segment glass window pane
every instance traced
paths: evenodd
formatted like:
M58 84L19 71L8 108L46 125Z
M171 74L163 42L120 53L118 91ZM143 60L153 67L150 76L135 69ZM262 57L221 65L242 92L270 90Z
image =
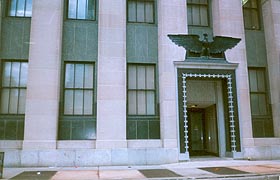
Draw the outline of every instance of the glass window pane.
M73 114L73 97L74 96L73 92L74 94L73 90L65 90L64 99L64 114Z
M3 87L7 87L10 86L10 82L11 70L11 62L5 62L4 65L4 67L2 79L2 85Z
M260 115L267 115L268 114L267 110L267 106L266 95L264 94L260 94L259 96L258 94L259 101L259 105Z
M10 7L9 12L9 16L15 16L16 14L16 8L17 0L10 0Z
M27 80L28 74L27 76L28 70L28 63L21 63L20 79L20 87L26 87L27 85Z
M17 16L23 17L24 15L25 4L25 0L18 0L17 4L17 8L16 15Z
M207 1L209 0L200 0L200 4L208 5L207 4L209 3Z
M9 102L9 93L10 95L9 89L2 89L1 100L1 113L6 114L8 114Z
M74 69L75 65L73 64L66 64L65 77L65 88L73 88L74 86Z
M137 70L135 69L137 69L136 66L129 66L128 69L128 88L131 89L136 89L136 84L137 80L136 75Z
M84 92L84 114L87 115L92 115L93 113L93 91L89 90L85 91Z
M75 19L76 18L76 14L77 0L69 0L68 3L69 3L68 6L68 18L71 18Z
M146 74L147 80L146 78L147 84L146 82L147 86L146 88L149 89L155 89L155 82L154 67L152 66L147 66L146 70Z
M81 90L76 90L74 94L74 114L78 115L82 115L83 113L83 103L84 105L83 100L83 91Z
M249 70L249 76L250 90L252 92L257 92L258 91L257 82L257 75L256 70Z
M82 64L76 64L75 67L75 88L83 88L84 80L84 65Z
M257 8L257 0L252 0L248 1L250 2L250 7L255 8Z
M200 25L204 26L208 26L208 16L207 7L201 7L200 10L200 21L201 21Z
M86 65L85 66L85 75L84 79L85 83L84 87L87 88L93 88L93 76L94 78L93 69L93 65L89 64L88 64Z
M138 115L146 115L146 102L145 91L138 91L137 94L137 105Z
M154 22L154 17L153 6L153 2L146 2L145 13L146 17L145 22L152 23Z
M78 3L78 10L76 11L78 11L77 15L77 19L86 19L86 13L87 15L86 9L87 7L86 0L79 0Z
M12 65L11 81L11 86L14 87L18 87L19 85L19 81L20 67L20 63L18 62L13 62Z
M256 10L252 10L251 12L251 16L252 22L251 21L252 26L252 29L259 29L259 21L258 12Z
M31 17L32 15L32 0L26 0L26 5L25 16L27 17Z
M10 94L9 109L9 113L13 114L17 114L18 112L18 104L19 90L17 89L12 89L10 90Z
M266 91L265 86L265 80L264 73L261 69L260 71L257 71L257 75L258 85L258 91L261 92L265 92Z
M136 22L136 1L128 1L128 21L131 22Z
M251 15L249 10L245 10L243 11L244 17L244 24L245 28L250 29L252 28L251 21L251 16L250 18Z
M21 89L19 93L19 102L18 113L20 114L24 114L25 112L25 104L26 100L25 102L26 98L26 89Z
M259 107L258 103L259 105L258 95L254 94L251 94L250 98L251 96L251 110L253 115L259 115L260 113Z
M145 79L146 81L145 74L146 76L145 70L145 66L138 66L137 69L137 89L145 89L146 86L144 85L146 84Z
M152 91L148 91L147 94L147 114L150 115L155 115L155 93Z
M145 12L144 14L145 10L145 3L140 1L138 2L137 3L137 22L145 22L145 16L144 18Z
M200 16L199 18L200 13L199 6L196 6L192 7L192 14L193 20L192 18L193 22L193 25L200 25Z
M193 25L192 16L192 9L189 5L187 9L187 15L188 13L187 17L188 15L187 19L188 17L188 25Z
M95 6L95 0L88 0L88 6L87 10L88 8L87 19L89 19L94 20L95 18L95 8L96 4Z
M136 94L136 91L129 91L128 94L128 113L129 115L133 115L137 114L137 110L136 106L137 108L136 101L137 103L136 96L137 98Z
M200 2L200 0L192 0L192 2L190 3L195 4L199 4Z

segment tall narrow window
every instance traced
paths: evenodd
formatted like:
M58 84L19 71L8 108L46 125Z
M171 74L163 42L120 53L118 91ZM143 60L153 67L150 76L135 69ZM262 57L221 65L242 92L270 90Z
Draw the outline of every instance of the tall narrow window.
M63 99L64 98L60 116L59 123L58 139L63 140L91 140L96 138L96 122L94 100L94 93L95 95L94 86L94 64L89 62L66 62L64 68L65 68L63 96L62 94Z
M140 65L128 64L128 87L127 91L128 97L127 96L128 101L127 105L128 117L127 131L128 139L155 139L159 138L159 120L157 116L156 99L156 80L155 65Z
M68 19L73 19L90 20L95 20L96 18L96 0L68 0L68 13L67 15Z
M128 115L155 115L156 111L155 110L155 94L156 96L155 87L155 71L154 66L147 66L139 65L137 66L133 65L129 65L128 68Z
M199 26L209 26L208 7L208 0L187 0L187 5L188 21L188 25Z
M260 29L260 24L258 4L258 0L249 0L243 5L243 9L244 23L245 29L253 30L257 30Z
M150 0L128 0L127 4L128 4L127 10L128 22L148 23L154 23L154 1Z
M93 81L94 73L94 68L93 64L71 63L66 63L65 70L65 74L64 97L64 115L91 115L93 114L93 110L94 84L93 85L94 79Z
M25 106L26 94L27 74L28 66L27 62L21 61L4 61L3 64L2 76L1 97L1 114L15 114L13 115L25 114Z
M8 7L8 16L21 17L31 17L32 15L32 0L9 0Z
M273 125L268 99L266 84L265 70L262 68L250 68L249 70L250 94L251 106L251 110L253 121L253 128L254 136L257 137L269 137L273 136Z

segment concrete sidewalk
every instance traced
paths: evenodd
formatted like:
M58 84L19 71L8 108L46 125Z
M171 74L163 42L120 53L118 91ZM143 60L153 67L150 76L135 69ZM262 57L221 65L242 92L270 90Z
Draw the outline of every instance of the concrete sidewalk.
M70 179L74 180L99 179L105 180L106 179L150 179L254 179L259 180L263 179L280 180L280 160L260 161L237 160L216 158L195 158L190 161L171 164L149 166L112 166L90 167L55 167L39 168L35 167L31 168L4 168L3 178L8 179L36 179L40 180L42 179L61 180Z

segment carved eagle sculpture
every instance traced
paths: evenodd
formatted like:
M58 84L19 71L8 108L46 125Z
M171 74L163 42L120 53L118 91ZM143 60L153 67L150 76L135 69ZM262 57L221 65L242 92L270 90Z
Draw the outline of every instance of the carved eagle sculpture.
M211 42L208 41L208 35L206 34L202 34L204 35L204 39L202 41L200 40L198 35L191 35L193 34L187 35L183 34L171 35L171 34L167 36L176 44L176 45L184 47L186 50L186 57L185 57L187 60L187 56L188 52L191 54L195 54L199 56L200 57L207 57L205 58L214 57L220 57L224 58L224 53L227 49L231 49L239 43L241 39L237 38L228 37L222 36L215 36Z

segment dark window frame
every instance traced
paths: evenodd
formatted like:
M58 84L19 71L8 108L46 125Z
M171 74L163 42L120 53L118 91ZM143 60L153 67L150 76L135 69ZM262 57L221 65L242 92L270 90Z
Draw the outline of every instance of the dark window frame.
M66 11L65 16L67 20L72 20L87 21L97 21L97 8L98 4L97 0L93 0L94 8L94 12L93 16L94 16L92 19L88 18L78 18L78 6L76 6L76 15L75 17L77 18L70 18L69 15L69 0L66 0L66 9L65 7ZM78 5L78 1L80 0L76 0L76 1ZM85 2L88 3L88 0Z
M96 113L96 106L95 101L96 93L95 82L95 78L96 74L95 73L96 69L95 65L96 66L94 62L90 62L86 61L87 62L81 61L64 61L63 82L62 88L63 86L62 95L62 100L61 115L67 117L71 117L75 116L86 117L86 116L95 117ZM80 64L84 65L84 69L85 69L85 65L92 65L93 67L93 76L94 74L92 85L93 83L93 87L91 88L74 88L76 87L71 88L67 88L65 87L66 73L66 65L69 64L74 64L72 65ZM75 110L74 106L75 104L73 101L73 109L72 114L66 114L65 111L65 94L66 90L80 91L81 89L83 92L83 98L84 96L84 91L92 91L92 113L90 114L84 114L84 102L82 110L83 114L75 114L74 110ZM75 83L75 68L74 71L74 76L73 74L74 80L74 85ZM73 100L74 102L74 97L75 95L73 93ZM86 77L85 76L83 80L85 80ZM83 72L84 74L84 71Z
M6 5L7 9L6 7L7 10L6 15L7 17L22 18L31 18L32 16L32 11L33 1L35 0L30 0L32 1L31 4L31 13L30 15L26 15L27 1L28 0L23 0L24 2L24 12L23 16L21 16L17 15L18 9L18 2L21 0L16 0L16 4L15 11L14 15L12 15L10 14L11 10L11 0L8 0Z
M245 16L245 11L249 13L247 14L250 14L249 20L250 18L250 25L252 26L248 27L247 28L246 21L245 23L246 19L246 18L243 17L244 21L244 28L247 30L261 30L261 26L260 9L260 5L258 0L250 0L245 4L243 6L243 16ZM257 24L253 24L254 21L252 20L254 19L253 16L254 13L258 14L257 15ZM256 2L256 7L252 7L252 1L256 1L255 4Z
M262 67L248 67L248 73L250 74L250 71L250 70L258 72L259 71L263 73L264 79L264 91L255 91L251 90L250 83L251 85L250 79L250 75L249 76L249 90L250 96L255 94L256 95L264 95L265 97L266 103L265 107L266 106L267 113L265 114L253 114L253 112L251 112L252 116L255 118L266 117L270 117L271 119L271 112L268 90L267 77L267 73L266 68ZM251 102L251 98L250 101L251 106L252 106ZM258 80L257 83L259 83ZM258 87L258 84L257 85Z
M127 138L128 140L143 139L160 139L160 128L159 109L158 88L158 81L157 76L158 78L157 69L157 63L127 63L127 86L126 88L127 94ZM146 111L145 109L145 114L129 114L128 108L129 104L129 99L128 94L130 90L133 91L138 88L136 83L136 88L129 88L129 76L128 78L129 70L129 66L136 66L136 74L135 78L137 78L137 67L141 66L148 67L146 66L151 66L153 67L154 75L154 85L153 89L148 88L148 91L152 90L155 94L154 95L154 114L151 114L147 113L147 100L145 105ZM145 69L145 87L144 92L145 91L147 83L147 72ZM143 87L142 89L139 89L139 91L143 91ZM136 102L137 100L137 93L136 95ZM146 95L145 93L145 98L147 98ZM136 107L137 109L137 104Z
M17 112L15 113L10 113L9 105L7 105L8 107L8 113L4 113L0 112L0 115L3 116L21 116L25 115L25 111L22 113L19 112L20 94L20 90L25 90L25 96L27 95L26 93L27 87L27 83L26 86L20 86L22 66L22 63L27 63L28 66L28 60L10 60L6 59L1 61L1 78L0 101L2 104L2 93L3 89L8 89L10 94L11 90L18 90L17 103ZM20 63L19 80L19 85L17 86L11 86L11 84L8 86L3 86L3 79L4 67L4 63L8 63L6 62L15 63ZM24 100L24 103L26 103L26 97ZM11 103L10 100L10 95L9 98L9 103ZM28 68L27 66L27 72L25 73L28 73ZM11 74L13 72L10 72L10 76ZM10 78L10 83L11 81L11 76ZM1 107L1 103L0 105ZM12 64L11 65L12 67ZM1 108L2 110L2 107Z
M249 80L250 84L249 85L250 101L251 109L252 123L253 137L258 138L267 138L274 137L274 131L273 126L274 126L271 108L271 105L269 99L269 94L267 78L267 69L264 67L248 67ZM251 99L252 95L264 95L265 97L266 105L265 103L266 113L264 114L254 114L252 107L254 105ZM252 71L256 71L256 81L258 81L258 72L261 72L263 77L263 81L262 83L265 89L260 91L258 90L255 91L251 90L250 74L250 70ZM255 88L259 88L259 84L260 83L256 82ZM258 107L259 111L260 109L260 103L257 103Z
M138 109L137 97L136 99L136 114L129 114L128 108L127 111L127 115L130 116L143 116L141 117L150 116L158 116L158 111L159 111L157 106L158 102L157 97L157 85L156 81L157 79L156 68L156 64L144 63L146 64L138 63L128 63L127 66L127 71L130 65L131 66L136 66L136 87L137 85L137 79L138 81L137 72L138 72L137 67L142 66L146 67L145 68L149 66L154 67L154 89L150 89L144 88L146 89L136 88L138 87L129 89L129 85L127 82L127 105L129 102L128 95L130 91L136 91L136 98L137 96L138 98L137 92L145 92L145 96L147 92L154 92L154 114L138 114L137 109ZM146 101L145 108L146 109L145 111L147 112L147 103ZM147 79L147 73L145 73L145 79ZM147 80L145 83L145 87L147 84ZM127 81L128 83L128 78L130 77L127 77ZM127 73L129 72L128 70Z
M156 17L156 4L155 0L127 0L127 23L133 23L148 24L153 24L157 23L155 22L156 18L155 15ZM144 10L144 22L137 21L137 2L152 3L153 7L153 13L152 11L153 17L153 18L152 22L147 22L146 19L146 5L145 3ZM136 20L134 21L130 21L129 18L129 2L135 2L136 4L135 14Z
M206 1L206 5L205 3L201 3L189 2L188 0L186 1L187 5L187 8L192 7L199 7L199 11L201 8L202 7L203 7L207 9L207 25L201 25L201 18L199 13L199 17L200 21L199 24L193 24L193 21L192 23L187 20L188 22L188 26L203 27L210 27L210 17L209 0ZM192 18L193 20L193 16L194 16L192 13ZM189 17L188 18L189 20Z

